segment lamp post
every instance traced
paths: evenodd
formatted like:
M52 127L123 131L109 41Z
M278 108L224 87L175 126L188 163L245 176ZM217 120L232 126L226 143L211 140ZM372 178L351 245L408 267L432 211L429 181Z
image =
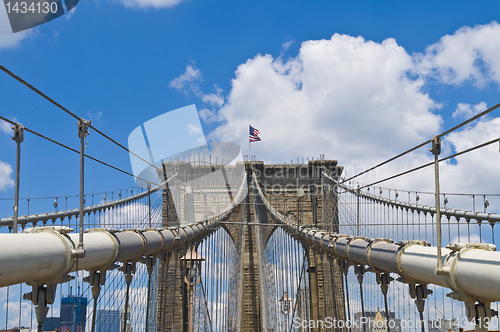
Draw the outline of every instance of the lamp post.
M179 260L185 262L186 271L184 281L188 285L189 301L189 308L188 331L193 332L194 306L194 288L201 280L201 262L205 260L195 249L190 250L192 251L188 251L184 257Z
M280 306L282 314L285 316L285 332L287 332L288 314L289 316L290 310L290 305L292 301L292 299L287 295L287 291L284 291L284 292L283 296L279 299L280 303Z

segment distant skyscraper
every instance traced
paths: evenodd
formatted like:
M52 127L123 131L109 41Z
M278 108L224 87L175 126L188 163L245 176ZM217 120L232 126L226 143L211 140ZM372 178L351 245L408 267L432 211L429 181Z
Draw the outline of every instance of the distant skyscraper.
M124 330L123 329L124 323L126 327L125 331L127 332L131 332L132 331L131 322L130 315L131 317L130 308L129 306L127 312L127 318L125 323L125 309L124 307L121 311L120 328L120 332Z
M85 332L87 299L86 297L80 297L69 296L61 299L61 332Z
M59 329L60 331L60 317L46 317L42 327L42 331L55 331L55 329Z
M101 310L97 310L96 315L96 325L95 332L120 332L120 310L102 309Z

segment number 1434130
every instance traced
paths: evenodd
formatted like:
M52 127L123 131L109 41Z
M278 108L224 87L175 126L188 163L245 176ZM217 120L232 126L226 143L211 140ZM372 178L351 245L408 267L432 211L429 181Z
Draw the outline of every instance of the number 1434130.
M27 13L38 14L43 14L56 13L58 8L57 7L57 2L40 2L36 3L32 2L29 4L26 2L5 2L6 8L8 13L19 13L23 14Z

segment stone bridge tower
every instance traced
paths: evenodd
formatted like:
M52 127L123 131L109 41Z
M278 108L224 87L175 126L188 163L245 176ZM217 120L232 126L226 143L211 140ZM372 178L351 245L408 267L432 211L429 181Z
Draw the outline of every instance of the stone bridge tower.
M262 254L270 237L276 228L276 222L267 212L253 184L252 174L254 174L269 202L282 213L293 218L303 226L309 225L332 232L338 232L338 215L335 189L325 183L321 172L327 172L333 177L339 177L343 169L333 160L316 160L301 164L265 165L262 161L244 162L247 178L248 194L227 219L223 226L233 241L240 257L239 276L242 287L236 295L240 304L232 327L233 331L275 331L272 326L266 326L268 309L265 304L265 281L263 277ZM327 317L345 318L342 271L335 260L304 245L303 248L307 262L308 286L297 291L297 306L295 316L303 320L323 320ZM179 257L183 254L178 252L161 264L158 270L158 312L157 323L158 331L187 331L187 294L181 278ZM221 204L216 196L198 195L187 190L170 190L171 185L163 191L163 227L177 227L179 220L191 219L206 212L206 207ZM165 172L175 166L180 181L185 180L212 172L221 167L210 165L195 165L177 162L178 163L163 163ZM225 166L226 175L231 177L231 166ZM320 331L320 329L310 329L310 331ZM177 205L172 204L177 199Z

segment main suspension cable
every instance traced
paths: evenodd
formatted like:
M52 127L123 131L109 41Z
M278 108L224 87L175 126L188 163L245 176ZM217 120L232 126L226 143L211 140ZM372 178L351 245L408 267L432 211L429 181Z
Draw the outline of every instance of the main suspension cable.
M394 175L372 183L358 187L361 189L378 184L379 183L387 181L413 172L424 168L433 165L434 161L419 166L414 168ZM438 162L442 162L469 152L479 149L497 142L500 142L500 138L496 138L489 141L462 151L446 157L439 159ZM345 183L346 181L341 182Z
M430 139L410 149L376 165L349 178L344 180L342 183L344 183L362 175L367 173L388 163L401 157L422 147L433 141ZM446 131L436 136L440 138L462 127L487 114L500 107L500 102L494 106L484 111L469 119Z
M48 101L68 114L78 120L82 120L77 115L66 108L30 84L17 75L12 72L8 69L2 65L0 65L0 69L36 93ZM159 170L159 168L153 164L146 160L141 157L113 139L96 128L89 123L87 126L91 128L99 134L141 160L145 162L149 165L153 167L157 170Z
M24 127L24 130L33 134L41 138L51 142L64 148L74 152L80 154L80 151L77 150L57 141L37 132L28 128ZM146 182L152 182L150 181L142 178L124 170L100 160L94 157L84 154L84 156L90 159L109 167L131 176L137 178ZM17 123L2 116L0 116L0 119L13 125L16 125Z

